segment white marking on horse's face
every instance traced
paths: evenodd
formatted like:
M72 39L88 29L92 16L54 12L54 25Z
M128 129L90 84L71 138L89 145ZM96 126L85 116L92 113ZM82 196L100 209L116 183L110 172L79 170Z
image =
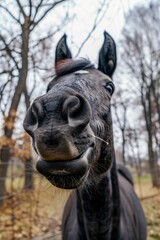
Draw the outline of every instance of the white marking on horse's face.
M73 73L76 75L87 74L89 74L89 71L84 70L80 70Z

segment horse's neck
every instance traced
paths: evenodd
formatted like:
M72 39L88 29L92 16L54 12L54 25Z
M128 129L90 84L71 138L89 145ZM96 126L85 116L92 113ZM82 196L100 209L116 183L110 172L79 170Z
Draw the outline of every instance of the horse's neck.
M111 240L119 239L120 233L120 210L121 206L120 199L120 194L118 178L117 173L116 163L115 158L115 154L113 154L113 164L111 170L111 175L112 193L113 204L112 219L112 225Z
M82 234L84 240L85 235L87 240L101 240L106 239L104 240L110 239L112 226L112 216L113 204L111 194L111 189L110 178L107 174L97 185L93 185L87 186L78 190L77 191L77 211L79 234L80 235Z

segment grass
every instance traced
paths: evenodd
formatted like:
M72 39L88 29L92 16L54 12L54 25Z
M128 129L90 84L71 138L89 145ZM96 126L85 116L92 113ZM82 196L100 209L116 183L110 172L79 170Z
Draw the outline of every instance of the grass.
M152 198L147 199L143 201L142 200L142 204L146 217L147 222L148 238L146 239L151 240L159 240L160 238L160 204L160 193L159 196Z
M15 240L22 239L24 240L33 239L37 236L39 240L43 240L48 237L51 236L52 239L61 240L61 233L60 229L61 225L61 216L64 205L68 195L65 191L62 192L53 187L48 181L40 177L36 177L34 183L35 187L34 191L23 191L22 187L23 185L23 179L17 178L14 179L13 183L11 183L11 179L6 180L8 194L10 193L11 185L14 190L14 194L10 198L5 201L3 206L0 209L1 214L0 217L0 240Z
M140 178L136 176L134 176L135 189L137 194L141 200L141 203L143 207L145 213L147 224L147 229L148 235L147 240L160 240L160 195L160 189L154 188L153 189L151 179L150 175L145 174L147 175L142 175Z
M6 180L6 188L7 192L12 192L12 190L17 191L21 190L22 188L23 190L24 183L24 179L21 177L17 177L13 179L13 180L9 178Z
M137 184L141 183L142 184L148 184L149 183L150 185L151 181L151 176L148 174L144 174L140 176L140 177L136 175L132 178L134 178L134 183Z
M11 190L11 185L15 192L14 196L4 202L4 205L0 209L1 214L0 217L0 240L34 239L34 237L40 237L39 240L45 240L45 236L52 235L53 239L60 240L61 238L61 233L60 229L61 225L61 217L63 210L64 205L69 193L68 191L58 190L52 186L49 182L42 178L35 176L35 187L34 191L22 191L23 183L24 183L22 178L15 178L12 184L11 179L7 179L7 191L10 192ZM142 175L140 179L134 175L135 189L139 197L144 200L141 201L147 220L148 236L147 240L160 240L160 235L160 190L153 188L151 183L151 179L149 175ZM146 198L152 195L157 195L155 194L159 194L158 196L151 198Z

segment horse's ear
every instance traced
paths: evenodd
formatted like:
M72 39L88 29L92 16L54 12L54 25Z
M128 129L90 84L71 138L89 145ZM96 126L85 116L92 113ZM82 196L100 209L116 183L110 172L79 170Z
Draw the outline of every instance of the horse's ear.
M59 62L60 62L66 59L71 59L72 57L72 55L67 45L66 39L67 41L67 36L65 33L62 38L59 41L56 47L55 60L55 67L58 63Z
M99 60L98 69L107 75L111 77L112 77L114 71L116 67L116 46L114 41L112 37L105 31L104 34L104 41L99 53Z

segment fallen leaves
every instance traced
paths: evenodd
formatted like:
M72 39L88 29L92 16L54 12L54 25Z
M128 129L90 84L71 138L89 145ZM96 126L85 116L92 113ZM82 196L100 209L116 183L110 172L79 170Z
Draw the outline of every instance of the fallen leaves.
M43 182L37 186L40 186L33 191L25 191L17 193L15 196L5 201L3 206L0 209L1 214L0 217L0 240L22 240L36 239L41 240L47 239L52 239L61 240L61 215L65 201L68 196L68 192L62 193L58 190L54 189L51 185L51 189L47 182ZM159 196L143 200L142 203L145 213L147 220L148 236L147 240L159 240L160 238L160 193ZM150 193L151 195L156 192L154 188ZM147 184L148 188L152 187ZM146 187L144 186L143 194Z
M0 218L0 240L10 240L14 239L15 240L22 239L24 240L33 239L36 237L43 237L41 239L45 239L45 235L53 236L60 235L60 215L54 218L54 209L52 204L50 204L52 209L50 209L48 204L45 206L46 199L41 198L38 202L36 198L37 195L32 191L27 191L18 194L5 202L3 206L0 210L1 213Z

